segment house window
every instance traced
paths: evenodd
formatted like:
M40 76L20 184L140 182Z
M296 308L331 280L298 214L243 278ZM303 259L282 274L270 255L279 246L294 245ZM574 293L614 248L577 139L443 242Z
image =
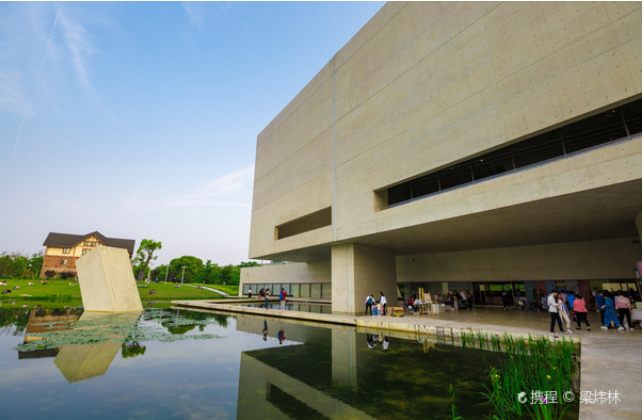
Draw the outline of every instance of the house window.
M88 241L87 241L83 244L86 246L91 246L92 243Z
M71 250L71 248L63 248L63 254L69 254Z
M61 265L67 265L68 263L68 259L62 259L61 261Z
M82 255L85 255L88 251L88 249L83 249L82 251Z

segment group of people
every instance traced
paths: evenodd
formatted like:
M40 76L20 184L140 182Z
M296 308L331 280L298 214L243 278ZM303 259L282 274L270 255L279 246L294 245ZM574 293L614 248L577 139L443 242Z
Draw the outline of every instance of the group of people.
M387 351L389 344L387 337L385 336L381 333L382 334L367 334L367 338L366 342L369 349L373 349L377 347L378 344L381 344L382 346L383 351Z
M378 316L387 315L387 300L383 292L380 292L380 297L377 302L373 294L366 297L365 303L366 307L365 311L365 315Z
M610 328L613 322L619 331L627 328L633 330L631 315L632 307L632 303L626 291L612 293L605 290L596 292L595 299L600 315L602 324L601 328L606 329ZM627 324L623 323L626 319Z
M588 331L592 331L587 318L588 310L585 300L576 292L564 290L560 291L554 290L546 299L545 305L551 317L550 328L550 332L554 334L554 327L556 323L563 334L572 334L570 327L572 321L576 321L576 330L581 329L581 324L584 323ZM601 329L610 329L613 322L619 331L624 331L624 317L627 321L627 328L633 330L631 319L631 302L626 292L618 292L614 294L607 291L600 291L595 294L595 301L601 317ZM567 325L564 333L563 323ZM616 309L619 314L619 318L617 317Z
M267 289L261 288L258 292L258 296L261 300L262 297L265 301L265 308L269 310L269 299L271 295L270 289L268 287ZM286 297L288 296L288 292L283 288L282 288L279 295L280 309L283 312L286 308ZM252 289L248 289L248 298L252 298Z

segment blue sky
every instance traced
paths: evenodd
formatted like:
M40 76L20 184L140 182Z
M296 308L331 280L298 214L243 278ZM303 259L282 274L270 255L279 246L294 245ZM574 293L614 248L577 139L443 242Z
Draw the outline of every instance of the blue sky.
M88 2L59 3L0 2L0 251L38 252L48 232L85 233L97 230L107 236L140 240L146 238L163 242L157 265L184 254L226 265L247 260L256 136L381 7L385 2L242 2L156 3Z

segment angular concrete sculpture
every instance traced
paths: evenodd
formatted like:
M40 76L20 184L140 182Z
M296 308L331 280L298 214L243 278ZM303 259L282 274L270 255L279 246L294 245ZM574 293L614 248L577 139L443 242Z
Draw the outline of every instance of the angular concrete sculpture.
M85 311L119 312L132 311L142 311L143 309L130 262L128 253L126 249L102 246L98 246L82 257L76 263L82 300Z

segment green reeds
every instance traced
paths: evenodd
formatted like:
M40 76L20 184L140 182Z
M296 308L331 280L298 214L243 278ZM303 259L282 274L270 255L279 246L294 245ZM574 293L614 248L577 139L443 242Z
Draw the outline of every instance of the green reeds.
M563 338L553 343L548 337L540 337L516 338L506 333L502 337L497 334L489 335L478 331L479 347L484 348L484 342L487 338L492 348L500 353L498 368L491 365L488 374L489 383L485 386L487 402L482 405L490 408L489 418L495 420L529 419L536 420L560 420L572 405L562 400L563 394L573 389L573 380L578 373L577 353L579 348L573 341ZM462 335L463 344L475 341L473 335L466 334Z
M564 339L552 344L547 337L534 338L530 336L528 340L516 340L507 334L502 340L505 347L505 358L500 361L500 369L491 368L488 375L491 385L487 390L488 403L493 407L492 418L507 419L517 419L530 418L536 420L562 419L570 405L561 400L564 393L571 390L573 379L577 372L577 363L573 358L577 351L577 346L573 341Z

